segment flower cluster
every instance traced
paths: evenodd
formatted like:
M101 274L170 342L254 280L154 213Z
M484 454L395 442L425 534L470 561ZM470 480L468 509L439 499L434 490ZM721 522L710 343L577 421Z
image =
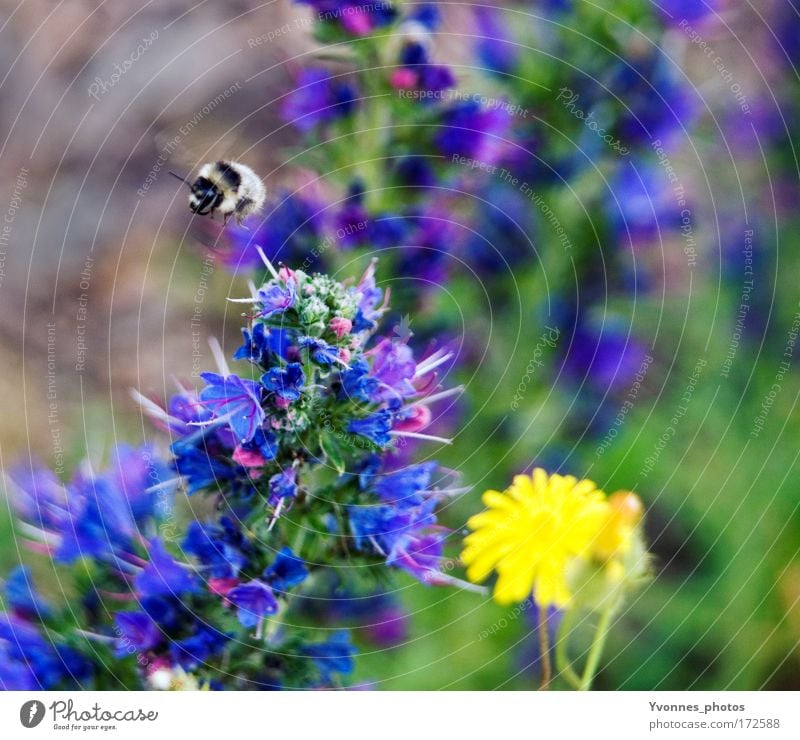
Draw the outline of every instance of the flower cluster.
M244 342L234 355L250 371L234 374L218 351L219 372L204 374L202 389L181 388L164 406L138 395L145 409L172 438L170 459L161 461L153 448L118 447L107 471L95 474L88 464L66 485L42 468L19 469L14 475L14 501L21 529L33 549L72 569L80 601L57 610L38 596L24 567L10 574L3 598L9 610L0 620L0 683L7 688L125 687L130 688L257 688L335 686L353 669L355 651L344 630L320 642L313 629L282 626L297 596L312 597L330 567L362 584L382 582L386 567L407 572L427 585L454 582L441 568L447 531L437 523L436 504L452 490L454 474L431 462L403 465L395 448L428 438L432 404L454 392L440 391L437 370L450 358L440 351L418 360L405 340L375 335L388 298L376 283L374 262L355 286L283 267L278 272L267 262L272 277L260 288L253 285ZM214 500L216 517L190 521L184 531L177 522L174 495L180 486L189 496L204 495Z

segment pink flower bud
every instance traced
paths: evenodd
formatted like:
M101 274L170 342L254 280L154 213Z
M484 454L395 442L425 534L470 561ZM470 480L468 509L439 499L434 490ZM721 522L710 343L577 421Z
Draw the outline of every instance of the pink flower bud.
M256 467L260 467L265 464L265 460L259 452L254 450L248 450L238 445L234 451L232 457L235 462L247 468Z
M407 68L398 68L391 73L389 81L392 87L396 89L412 89L416 87L417 83L417 74L414 70Z
M331 319L329 323L329 329L340 339L351 331L352 327L352 320L338 316Z

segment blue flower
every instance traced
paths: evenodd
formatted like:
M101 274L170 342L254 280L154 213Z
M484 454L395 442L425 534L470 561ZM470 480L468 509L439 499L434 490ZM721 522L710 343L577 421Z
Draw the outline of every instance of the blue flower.
M183 477L186 482L186 490L190 495L198 491L211 486L220 486L225 482L236 480L242 472L240 468L231 466L226 462L216 458L209 450L175 442L172 447L174 456L173 466L178 474Z
M150 543L150 561L134 579L136 589L140 597L151 597L170 596L194 592L198 590L196 581L189 571L182 565L176 562L166 550L160 539L154 538Z
M324 68L311 67L301 71L294 89L285 99L281 109L282 119L296 126L302 132L308 132L319 124L327 123L350 114L354 110L358 97L356 91L352 86L336 78Z
M289 363L284 367L274 367L267 371L261 378L261 382L267 391L274 393L285 401L292 402L296 401L300 398L302 389L306 380L302 365L298 363Z
M129 505L124 496L118 489L101 479L75 481L70 487L75 501L74 510L70 511L71 521L63 526L61 542L55 552L55 559L59 562L67 563L83 557L102 558L113 554L117 548L130 548L131 539L136 529Z
M273 279L266 287L259 290L257 296L257 301L262 306L260 314L261 317L268 318L274 315L283 313L295 305L297 298L295 281L292 280L282 283Z
M29 684L32 680L37 688L48 690L59 688L73 688L80 687L92 677L92 667L88 660L75 650L64 645L55 643L50 636L46 638L34 627L25 621L0 613L0 656L4 650L8 659L18 665L5 670L21 685ZM20 664L28 671L29 679L25 675L25 670L19 668Z
M252 440L242 446L246 449L251 450L257 450L266 461L271 461L276 457L279 447L279 441L276 435L272 431L261 428L257 430Z
M475 10L477 40L476 45L477 56L486 69L498 75L505 75L510 74L516 69L519 59L519 47L514 41L502 10L497 7L479 6Z
M287 330L276 328L267 328L261 321L253 324L252 331L245 328L242 329L244 344L236 350L233 356L234 360L247 360L254 364L264 367L270 365L275 357L285 359L287 350L291 343L291 339Z
M237 618L241 625L248 628L255 627L264 616L277 613L278 603L270 586L262 581L255 579L235 587L225 596L237 609Z
M374 491L383 502L390 503L401 506L415 506L421 504L426 499L420 494L430 488L432 474L438 466L434 461L415 465L411 465L401 470L379 477L374 484Z
M11 571L6 580L4 588L4 593L6 602L16 614L28 619L46 619L50 613L50 606L38 593L33 585L29 570L25 565L19 565Z
M665 24L676 26L685 21L693 24L703 20L708 16L715 13L719 6L718 0L660 0L657 5L659 13Z
M274 562L264 570L263 576L275 591L284 592L302 583L307 577L309 573L303 560L296 556L289 547L285 547L277 553Z
M435 142L440 151L450 159L455 154L491 164L497 160L505 147L505 138L509 131L511 123L511 117L508 111L502 107L485 108L475 101L469 100L456 103L442 113L439 132L435 138Z
M330 684L334 674L346 675L352 672L354 668L354 657L357 651L350 641L349 634L345 631L339 631L324 642L304 645L300 652L312 660L320 673L322 685Z
M282 499L293 498L296 494L297 487L296 482L296 472L294 468L288 468L270 477L268 485L269 492L268 501L269 505L276 506Z
M275 197L261 224L252 230L229 224L230 248L225 254L226 263L237 272L262 267L262 262L255 245L259 245L269 258L290 263L303 261L310 250L318 246L322 236L324 209L321 204L312 199L287 191L280 191Z
M252 548L237 525L229 517L222 517L218 523L203 523L194 521L189 524L187 534L182 544L184 550L209 569L209 576L213 578L222 578L237 577L241 569L248 564Z
M10 502L21 519L45 531L60 531L69 520L69 514L67 506L67 493L65 487L50 470L35 464L17 466L10 471L10 477L14 484L10 492Z
M346 32L356 36L368 35L374 28L389 25L397 16L397 10L388 2L366 3L361 0L295 0L301 4L307 5L314 9L315 14L320 21L337 25Z
M308 336L298 338L298 344L300 348L308 348L312 360L318 364L328 366L337 361L339 354L338 349L334 346L330 345L323 340Z
M137 448L121 443L115 449L111 457L110 468L103 476L111 486L121 492L130 507L131 514L137 523L141 524L156 515L156 505L169 508L171 498L177 486L177 482L167 463L161 460L152 446Z
M380 385L378 379L369 376L369 364L365 359L359 358L351 363L351 367L340 374L340 384L337 389L337 397L341 400L353 400L367 403L378 393Z
M435 500L431 499L417 507L403 508L387 505L349 507L348 512L350 526L356 548L363 551L373 551L378 550L380 554L387 556L410 537L417 534L420 530L436 524L436 517L433 512L436 504Z
M368 439L380 447L385 447L390 443L391 439L390 432L392 428L392 422L393 418L390 411L383 409L363 419L356 419L349 422L347 428L348 431Z
M251 440L265 420L265 415L260 402L260 385L254 381L243 379L234 374L224 376L208 372L200 375L208 384L200 393L201 400L212 408L215 418L225 418L240 444Z
M170 647L170 654L176 663L186 670L192 670L203 664L210 658L220 652L227 642L231 639L231 635L222 632L206 624L195 622L195 632L189 636L173 642Z
M163 636L160 628L146 612L122 612L115 615L115 622L121 636L117 641L116 651L117 657L123 657L129 653L128 646L132 646L139 651L144 651L152 649L162 641Z

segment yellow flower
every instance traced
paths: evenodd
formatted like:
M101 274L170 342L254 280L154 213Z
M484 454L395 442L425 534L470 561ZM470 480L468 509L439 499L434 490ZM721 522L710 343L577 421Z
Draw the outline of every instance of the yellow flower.
M591 558L598 537L608 522L611 510L603 492L590 480L578 480L573 476L550 475L537 467L531 476L519 475L505 492L487 491L482 498L487 510L470 518L467 524L474 531L465 538L461 560L467 567L467 577L474 582L482 582L494 570L499 574L494 592L494 600L500 604L520 602L532 594L539 605L565 607L569 605L572 595L568 586L568 570L576 560Z

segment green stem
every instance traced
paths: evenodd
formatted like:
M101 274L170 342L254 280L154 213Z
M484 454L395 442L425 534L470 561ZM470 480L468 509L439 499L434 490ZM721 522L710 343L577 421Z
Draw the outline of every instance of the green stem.
M577 610L573 608L566 612L561 622L556 638L555 653L556 667L559 675L563 675L569 684L575 689L579 689L581 684L579 677L573 668L568 656L567 650L569 633L571 633L575 617Z
M587 691L590 689L595 676L609 630L616 606L616 601L611 601L602 614L596 630L593 642L591 646L580 684L580 690Z

